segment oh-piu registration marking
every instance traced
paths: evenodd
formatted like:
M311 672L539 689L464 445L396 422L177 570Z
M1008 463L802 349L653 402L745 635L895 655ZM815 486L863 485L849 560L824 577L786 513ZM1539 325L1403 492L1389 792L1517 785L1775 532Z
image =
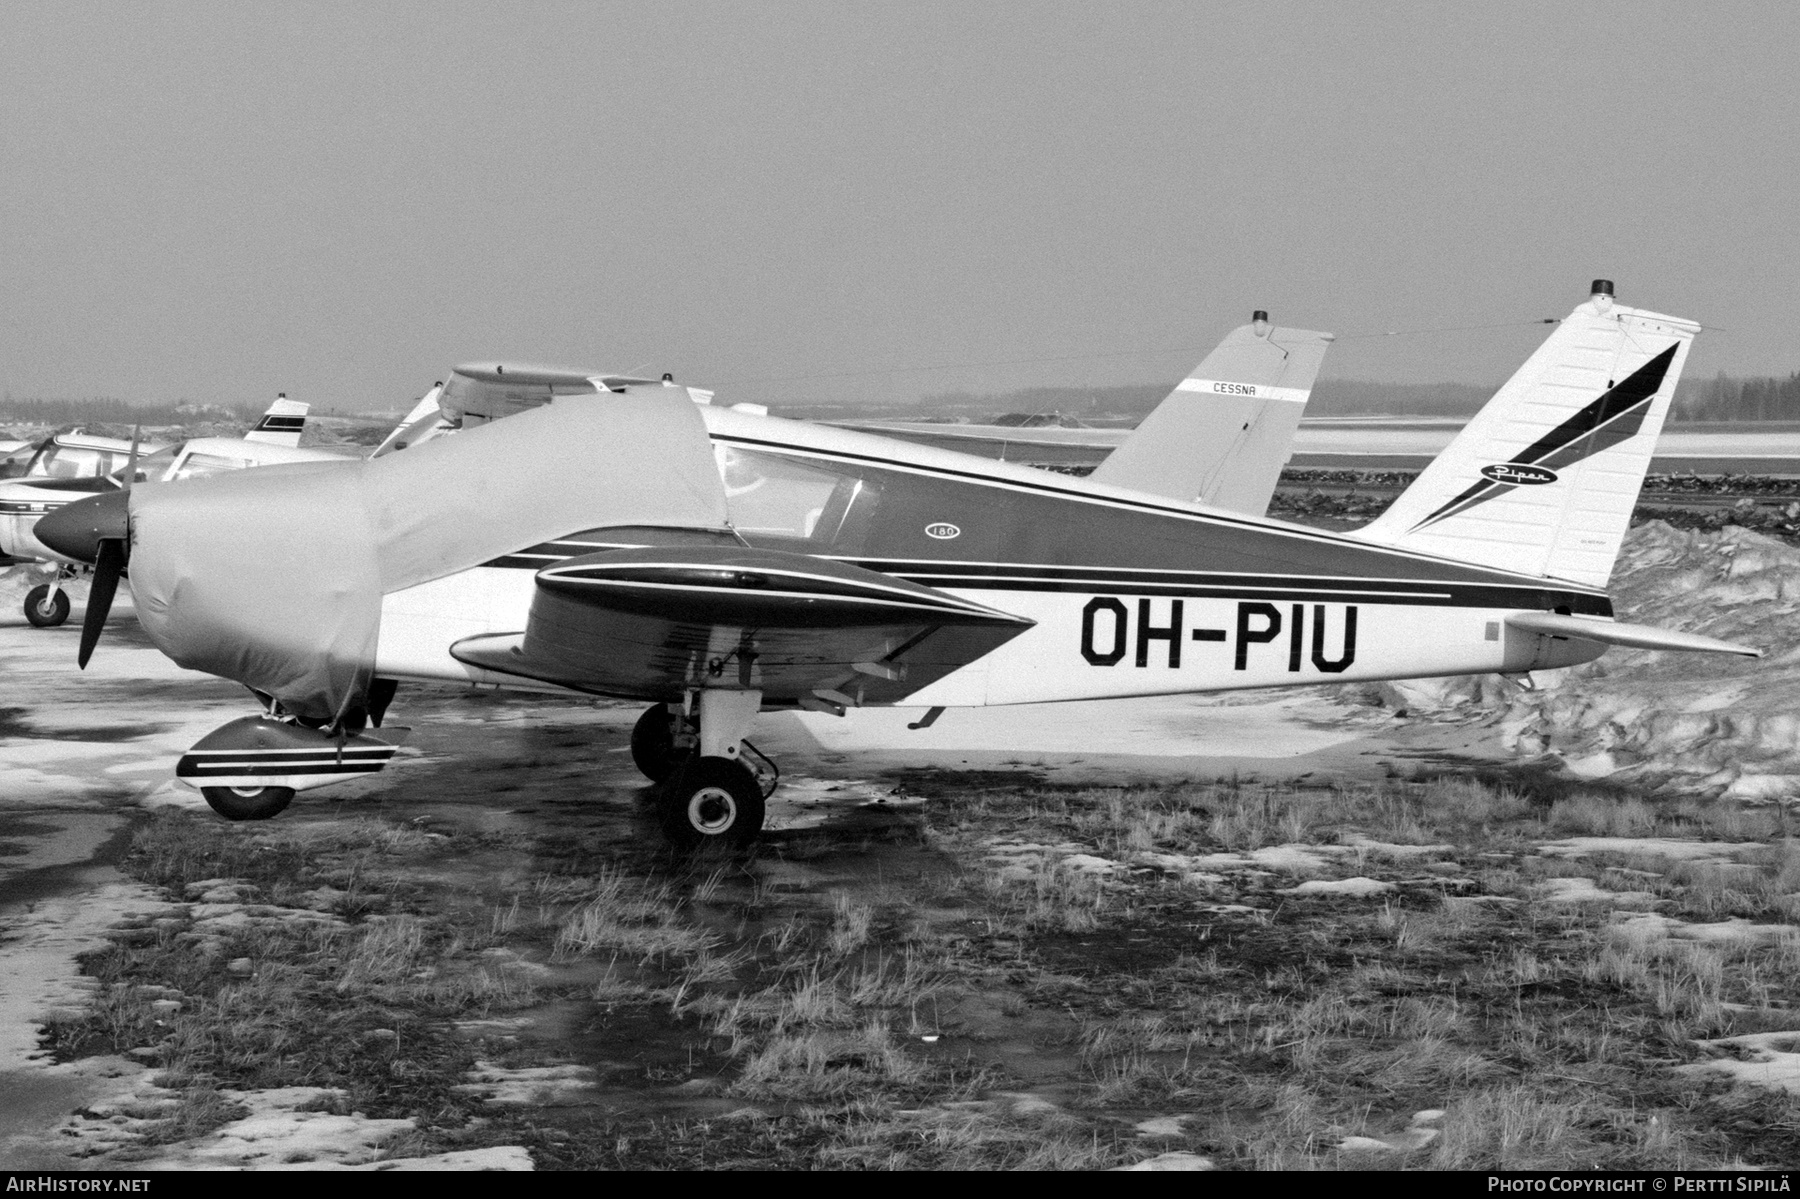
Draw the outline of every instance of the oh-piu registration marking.
M1287 672L1300 673L1307 663L1322 673L1333 674L1347 670L1355 660L1358 605L1287 603L1239 601L1231 628L1188 626L1184 600L1126 599L1114 596L1097 596L1089 600L1082 611L1080 653L1093 666L1114 667L1128 661L1137 668L1150 668L1153 659L1171 669L1181 668L1184 646L1191 642L1228 644L1236 671L1248 670L1251 653L1286 653Z

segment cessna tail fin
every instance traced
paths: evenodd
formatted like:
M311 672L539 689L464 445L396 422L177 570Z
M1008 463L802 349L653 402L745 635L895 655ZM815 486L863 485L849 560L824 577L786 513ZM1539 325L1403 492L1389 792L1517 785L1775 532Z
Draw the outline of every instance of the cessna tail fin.
M372 453L370 457L381 457L431 437L449 427L439 405L444 386L440 381L426 392Z
M1273 327L1260 310L1252 323L1235 329L1091 474L1094 481L1262 516L1291 450L1291 444L1331 335L1317 332Z
M1700 326L1690 321L1616 305L1610 281L1596 280L1591 299L1574 310L1480 412L1378 520L1350 535L1364 540L1522 573L1600 587L1607 584L1693 336Z
M252 430L245 435L245 440L274 444L289 447L297 447L303 432L306 418L311 406L306 403L288 400L281 392Z

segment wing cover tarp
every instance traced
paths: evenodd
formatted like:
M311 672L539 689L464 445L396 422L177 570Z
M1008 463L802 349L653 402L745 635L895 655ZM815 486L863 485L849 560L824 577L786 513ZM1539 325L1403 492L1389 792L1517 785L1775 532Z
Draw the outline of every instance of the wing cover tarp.
M146 635L179 665L230 678L275 696L299 716L332 720L361 703L373 670L382 595L476 566L519 548L606 524L725 528L725 501L699 408L658 388L593 400L563 401L376 460L273 467L169 485L144 485L132 491L132 591Z

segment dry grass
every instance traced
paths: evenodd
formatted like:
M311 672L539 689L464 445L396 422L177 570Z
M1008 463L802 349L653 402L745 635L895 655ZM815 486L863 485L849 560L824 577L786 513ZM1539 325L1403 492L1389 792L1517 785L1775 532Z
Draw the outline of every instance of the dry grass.
M1633 797L1621 797L1584 793L1554 802L1549 812L1548 825L1558 834L1628 837L1647 836L1657 829L1658 817L1655 809L1643 800Z
M554 999L586 1005L609 1031L658 1029L689 1057L646 1068L640 1088L697 1080L780 1119L682 1122L629 1111L566 1141L532 1141L548 1164L1102 1168L1181 1148L1230 1166L1294 1169L1407 1165L1470 1169L1711 1168L1790 1161L1800 1146L1785 1105L1755 1106L1719 1084L1672 1075L1700 1037L1799 1025L1800 938L1716 946L1662 936L1655 921L1616 920L1603 904L1555 905L1538 886L1552 877L1591 877L1611 891L1650 891L1665 915L1792 921L1800 855L1778 838L1737 866L1633 857L1574 861L1536 855L1538 841L1571 835L1750 836L1776 827L1766 810L1713 811L1582 789L1545 796L1521 785L1448 776L1321 787L1223 782L1123 789L991 784L930 807L925 834L880 844L789 838L744 859L687 861L534 851L451 915L420 900L417 880L445 843L412 827L353 821L270 839L232 827L185 840L173 824L146 829L136 861L173 887L202 878L242 878L278 897L328 884L357 897L345 923L241 930L222 951L256 959L251 979L182 964L190 949L159 933L94 964L106 997L66 1043L126 1048L160 1041L191 1099L190 1131L220 1118L219 1085L344 1082L367 1111L457 1110L446 1090L474 1050L441 1032L447 1018ZM1321 876L1369 875L1396 887L1377 899L1281 895L1293 878L1236 869L1209 883L1132 865L1138 854L1193 855L1282 845L1321 846ZM1426 1107L1446 1110L1436 1142L1383 1158L1340 1151L1345 1136L1388 1136ZM815 892L794 894L766 862L832 860ZM999 872L985 857L998 840L1061 846ZM188 992L173 1021L149 1008L152 978ZM1150 1114L1186 1118L1168 1139L1136 1138L1131 1125ZM1074 849L1118 864L1111 872L1071 869L1061 858ZM547 985L522 952L581 984ZM550 1051L535 1043L506 1049L511 1065ZM499 1121L528 1138L527 1115Z
M620 871L604 871L591 883L590 897L563 920L554 940L554 954L560 959L604 953L629 956L644 962L669 962L686 955L694 955L715 947L718 938L682 920L670 884L630 877Z

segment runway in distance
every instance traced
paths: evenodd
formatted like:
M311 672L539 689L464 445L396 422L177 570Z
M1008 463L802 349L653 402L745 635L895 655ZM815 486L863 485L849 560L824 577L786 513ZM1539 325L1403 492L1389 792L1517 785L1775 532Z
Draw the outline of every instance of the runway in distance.
M601 403L561 400L375 460L294 466L101 496L63 509L39 528L58 553L97 562L96 593L126 565L141 627L177 664L245 683L264 709L207 735L176 770L231 819L268 818L301 790L382 768L396 747L374 734L403 681L426 680L604 695L646 702L630 748L659 791L664 828L678 842L746 842L759 832L771 770L744 740L760 710L894 705L941 709L1552 668L1587 662L1614 645L1758 655L1751 647L1617 621L1604 588L1697 324L1616 304L1602 280L1442 454L1373 526L1345 535L907 443L697 404L663 386L627 385ZM89 603L82 654L99 638L106 604Z
M0 552L13 558L50 564L50 578L27 593L23 606L28 622L37 627L59 626L67 619L71 604L61 585L71 575L70 564L36 539L35 527L44 515L76 500L120 489L123 483L121 474L134 451L132 441L94 436L78 432L52 436L43 442L18 477L0 482ZM202 477L224 471L288 462L335 460L344 456L327 450L299 448L310 404L290 400L281 393L244 437L192 438L174 445L136 445L135 480L166 482Z

